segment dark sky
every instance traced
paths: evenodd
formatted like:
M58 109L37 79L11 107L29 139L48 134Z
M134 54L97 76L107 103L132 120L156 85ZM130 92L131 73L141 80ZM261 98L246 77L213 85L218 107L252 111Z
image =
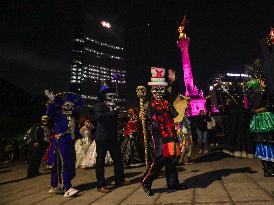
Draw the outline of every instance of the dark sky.
M261 50L259 44L260 36L263 36L274 22L274 0L244 0L232 0L228 1L212 0L186 0L170 1L166 0L148 1L135 0L121 1L108 1L104 0L98 1L79 0L69 1L41 0L31 1L9 0L1 6L1 32L2 36L0 42L0 76L21 87L34 95L46 88L53 90L68 90L69 74L71 55L73 30L85 8L96 11L106 17L112 22L124 25L126 30L128 77L128 95L130 99L135 98L135 87L139 84L146 84L149 79L150 66L174 67L182 76L181 55L176 43L178 38L177 27L177 22L181 20L183 15L187 14L189 18L188 35L191 40L189 51L195 84L200 88L206 88L209 78L216 73L221 73L229 71L241 71L244 64L251 64L256 57L261 57Z

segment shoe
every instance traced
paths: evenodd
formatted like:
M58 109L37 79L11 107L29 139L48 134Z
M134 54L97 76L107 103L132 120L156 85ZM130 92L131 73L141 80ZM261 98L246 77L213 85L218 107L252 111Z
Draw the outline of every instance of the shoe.
M155 195L154 194L151 189L152 188L146 187L148 186L143 186L143 189L145 193L149 196Z
M28 175L24 178L29 179L34 178L36 176L30 175Z
M126 186L130 184L130 181L126 180L125 181L118 183L115 184L115 188L116 187Z
M202 152L202 150L198 150L200 151L197 153L201 154Z
M204 153L207 154L208 152L208 150L205 150Z
M49 190L49 194L63 194L64 192L64 190L59 187L54 187L56 188L52 188Z
M210 147L213 147L214 145L215 144L210 144Z
M111 192L111 190L105 186L104 187L98 188L97 189L98 192L107 193Z
M247 154L244 150L241 154L242 159L243 158L247 158Z
M236 157L240 158L242 154L241 153L240 151L235 151L234 153L234 157Z
M75 195L80 191L74 188L70 188L69 190L65 191L64 196L65 197L70 197Z
M175 190L184 190L188 188L186 185L180 184L178 184L172 187L168 187L168 189Z
M254 159L254 154L247 154L247 158L252 159Z

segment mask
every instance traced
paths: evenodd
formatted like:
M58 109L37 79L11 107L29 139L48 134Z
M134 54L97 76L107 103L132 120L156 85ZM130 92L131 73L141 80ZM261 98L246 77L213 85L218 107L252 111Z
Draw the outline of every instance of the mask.
M43 117L42 115L41 122L43 125L47 125L49 121L49 117L46 115L44 115Z
M74 103L70 102L71 101L66 101L62 106L62 113L68 115L72 114L72 112L74 108Z
M137 96L141 98L145 97L146 95L146 88L143 86L138 86L136 89Z
M113 106L116 104L117 98L116 100L117 96L116 93L106 93L105 101L109 106Z
M153 95L154 99L160 100L161 98L162 100L165 93L165 87L163 86L153 86L151 89L152 97Z

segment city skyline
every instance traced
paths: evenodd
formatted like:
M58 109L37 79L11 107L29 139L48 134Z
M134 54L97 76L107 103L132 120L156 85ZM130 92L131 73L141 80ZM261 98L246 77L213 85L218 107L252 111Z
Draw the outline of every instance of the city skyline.
M208 81L210 77L217 73L241 71L245 64L251 64L258 57L262 57L259 41L262 36L266 34L274 19L271 10L272 1L267 1L263 4L259 1L233 1L225 3L216 1L209 1L205 2L199 1L172 1L168 2L160 1L156 3L136 2L131 1L127 2L117 1L117 4L104 1L96 1L90 2L82 0L82 1L51 2L47 4L40 2L30 2L26 3L11 1L7 3L3 13L3 37L1 41L0 51L1 67L0 77L5 79L29 92L33 95L37 95L45 88L55 91L69 89L69 76L72 57L72 42L74 26L79 22L82 11L86 9L90 10L99 10L111 22L124 24L126 31L126 56L128 72L128 90L127 95L130 100L129 104L136 100L135 87L140 84L146 85L149 78L149 67L154 66L174 67L181 76L182 74L180 52L175 43L178 39L177 24L185 13L189 16L188 34L191 40L189 48L190 57L195 83L199 88L207 89Z

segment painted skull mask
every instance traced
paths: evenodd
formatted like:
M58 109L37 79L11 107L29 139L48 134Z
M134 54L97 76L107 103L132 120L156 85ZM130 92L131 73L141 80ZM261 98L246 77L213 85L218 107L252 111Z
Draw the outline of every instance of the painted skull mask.
M117 94L115 93L106 93L105 96L105 102L110 106L114 106L116 103L117 99L115 98L117 98Z
M46 115L45 115L41 117L41 122L43 125L47 125L49 121L49 117Z
M165 86L152 86L151 89L151 91L153 98L158 100L163 99L165 92Z
M140 97L145 97L146 95L146 88L143 86L138 86L136 89L137 96Z
M62 113L68 115L72 114L74 107L74 103L71 102L71 101L67 101L63 103L62 108Z

